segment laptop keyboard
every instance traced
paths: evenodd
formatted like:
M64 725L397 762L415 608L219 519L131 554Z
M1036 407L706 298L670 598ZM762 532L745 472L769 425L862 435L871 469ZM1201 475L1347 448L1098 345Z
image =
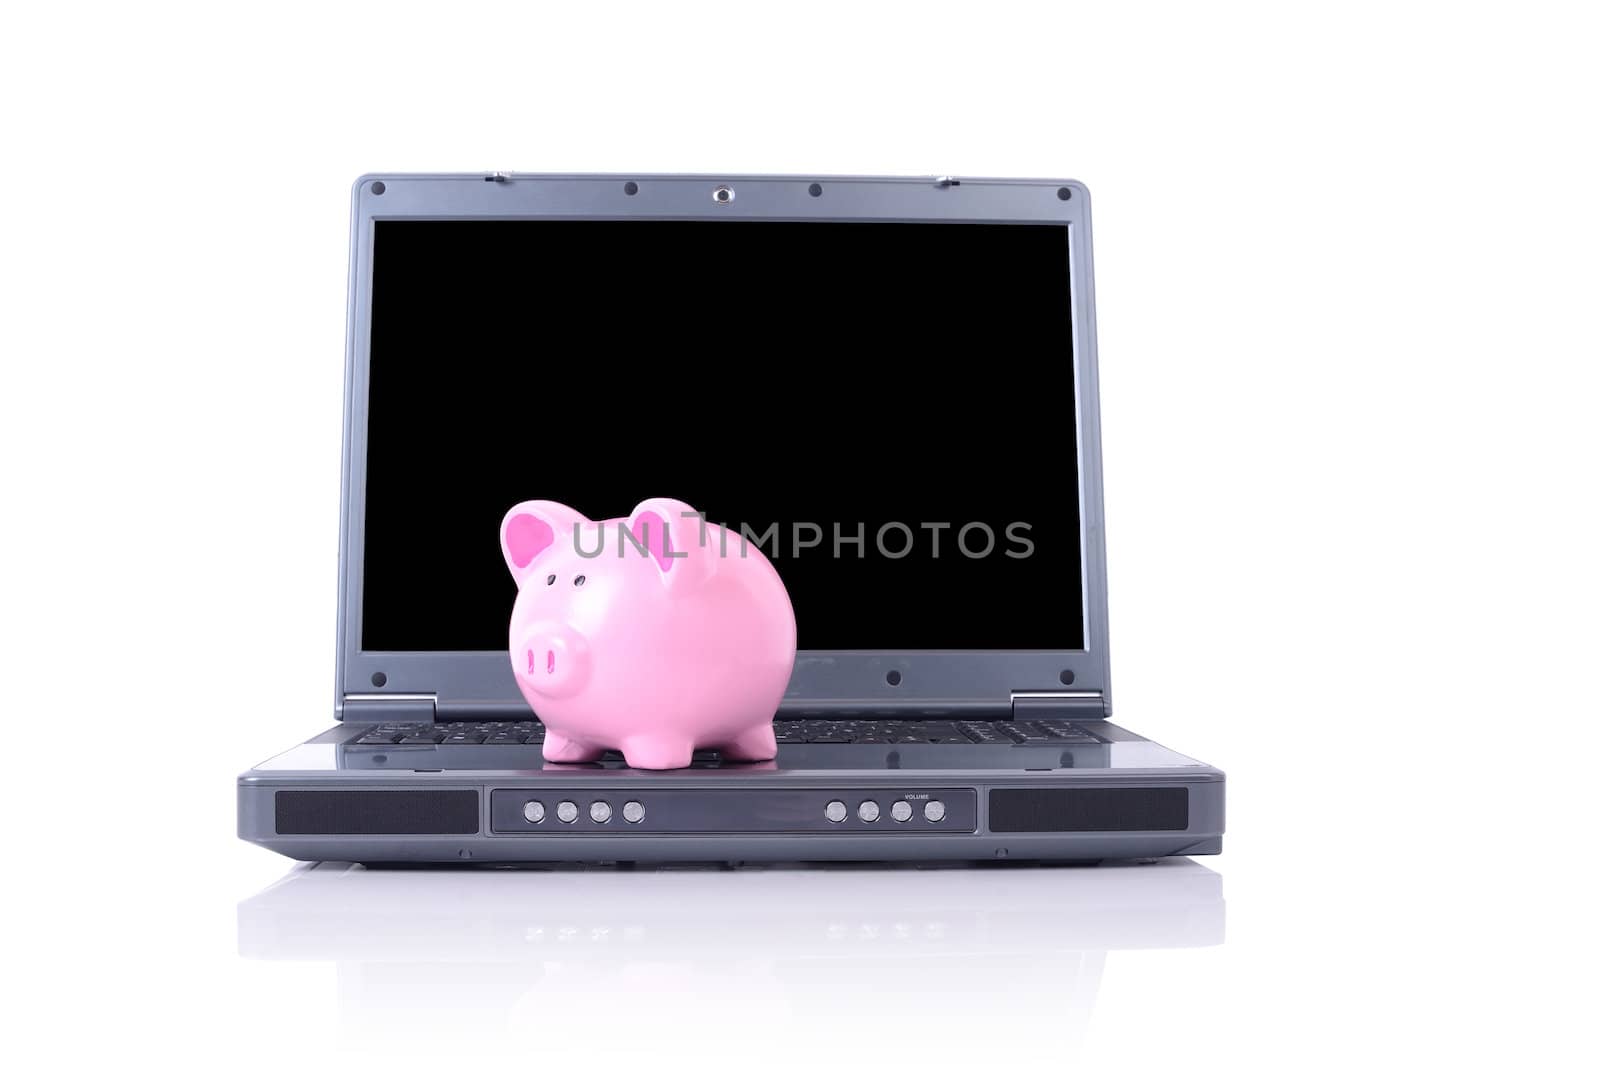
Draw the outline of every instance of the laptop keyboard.
M774 722L778 743L841 744L986 744L1008 746L1053 746L1100 743L1099 739L1070 722L989 720L894 720L844 719L785 719ZM420 744L444 745L513 744L543 744L545 727L535 720L502 722L442 723L384 723L369 730L352 743L367 745Z

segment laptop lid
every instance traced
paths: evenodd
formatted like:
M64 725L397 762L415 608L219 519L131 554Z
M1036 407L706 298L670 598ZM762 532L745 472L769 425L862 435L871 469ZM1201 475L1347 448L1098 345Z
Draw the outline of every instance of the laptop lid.
M1088 190L1067 180L534 174L364 175L353 188L338 632L338 716L412 703L455 717L525 712L504 646L515 587L502 562L497 526L509 506L532 497L563 501L595 519L624 516L644 497L677 497L754 541L783 575L796 609L800 649L784 710L913 710L1109 714L1109 680Z

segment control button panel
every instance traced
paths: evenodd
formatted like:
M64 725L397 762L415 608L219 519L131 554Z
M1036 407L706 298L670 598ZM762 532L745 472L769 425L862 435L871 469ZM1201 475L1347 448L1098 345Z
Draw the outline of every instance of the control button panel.
M911 788L851 789L841 788L641 788L635 783L618 792L616 786L584 786L563 778L557 789L497 788L491 790L491 831L497 834L566 834L631 835L678 833L814 833L828 835L894 835L971 833L977 830L977 791L972 788Z

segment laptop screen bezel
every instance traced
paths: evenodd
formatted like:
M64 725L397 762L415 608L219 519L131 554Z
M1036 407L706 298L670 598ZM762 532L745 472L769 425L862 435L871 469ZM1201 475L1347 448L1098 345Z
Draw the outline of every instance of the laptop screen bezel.
M346 699L411 696L435 699L440 708L467 713L525 709L505 651L375 651L362 649L368 400L374 227L386 219L512 219L842 221L1059 224L1067 227L1078 457L1084 650L801 650L783 703L786 711L910 707L986 710L1003 706L1016 694L1098 694L1107 713L1110 699L1099 418L1089 195L1082 183L1068 180L947 179L820 176L466 174L365 174L353 184L341 511L336 712L343 717ZM730 203L712 199L719 185L734 191ZM418 525L443 523L440 518L420 513Z

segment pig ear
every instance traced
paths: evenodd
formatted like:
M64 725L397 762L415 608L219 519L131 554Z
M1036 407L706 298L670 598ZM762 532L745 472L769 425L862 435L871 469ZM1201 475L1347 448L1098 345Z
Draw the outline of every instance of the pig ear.
M533 500L518 504L509 511L502 522L500 532L501 547L507 564L519 587L534 568L539 558L556 546L558 540L570 539L574 526L589 523L587 519L571 508L552 501Z
M719 541L706 526L701 514L684 502L666 498L652 498L638 504L627 521L628 535L623 537L623 552L630 555L645 552L668 588L698 582L715 571Z

